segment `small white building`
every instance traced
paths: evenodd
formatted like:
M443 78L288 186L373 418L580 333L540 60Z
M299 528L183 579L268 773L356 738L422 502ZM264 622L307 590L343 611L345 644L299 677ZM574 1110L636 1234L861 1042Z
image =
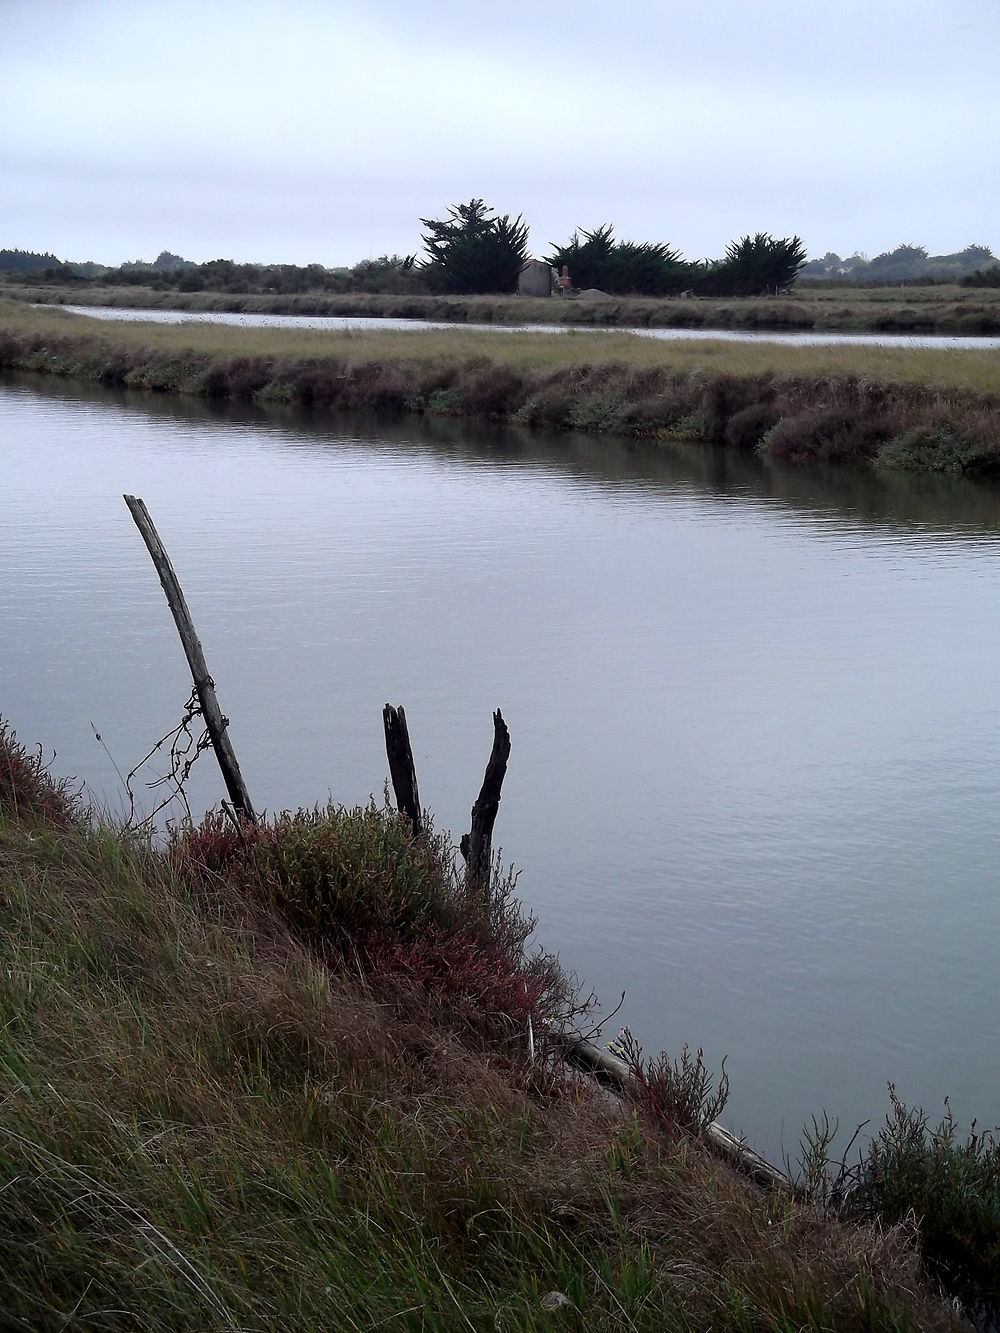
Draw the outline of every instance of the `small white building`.
M555 269L545 262L537 259L529 259L522 268L518 278L517 291L519 295L538 296L550 296L554 290L558 276Z

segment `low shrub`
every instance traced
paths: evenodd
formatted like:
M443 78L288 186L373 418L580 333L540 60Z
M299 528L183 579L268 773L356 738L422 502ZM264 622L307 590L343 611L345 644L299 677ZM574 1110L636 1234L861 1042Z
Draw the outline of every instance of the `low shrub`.
M983 1316L985 1327L996 1327L1000 1317L1000 1144L996 1130L977 1134L975 1121L963 1141L946 1098L944 1116L935 1129L922 1109L906 1107L889 1084L891 1109L881 1130L862 1157L852 1186L845 1198L842 1213L852 1219L878 1218L890 1224L913 1214L919 1223L919 1242L924 1261L950 1291Z
M225 365L215 364L208 368L198 383L197 389L205 397L211 399L221 399L228 398L230 393L229 378Z
M229 362L225 369L228 393L228 397L239 400L250 400L272 379L274 371L273 359L268 357L238 357Z
M221 884L262 905L277 908L302 940L333 965L347 959L374 982L390 978L414 980L453 1009L457 1004L468 1027L481 1032L523 1033L527 1017L549 1018L570 999L570 988L554 957L529 955L525 947L535 924L514 897L514 877L495 870L488 891L469 886L448 840L430 830L414 841L408 823L391 810L371 805L349 809L333 806L280 814L268 824L238 828L216 812L208 815L198 827L174 833L168 852L172 863L198 891L211 891Z
M768 380L721 373L712 377L704 386L700 408L705 424L706 434L711 442L721 444L725 442L726 429L731 418L751 407L757 406L773 398L773 390Z
M964 460L968 452L970 443L965 436L944 426L932 427L917 427L890 439L879 452L877 462L882 466L902 470L959 473L963 471Z
M868 416L849 408L812 408L781 419L762 439L761 448L770 457L792 461L849 462L869 462L889 433L889 428L880 416Z
M781 420L781 414L772 403L755 403L733 414L726 423L723 434L723 442L729 447L740 449L755 449L764 437Z
M516 424L524 426L557 429L568 427L577 396L573 386L557 378L545 383L533 392L518 409L514 418Z
M459 383L461 401L467 414L477 417L491 419L507 419L517 408L524 398L524 379L515 369L494 363L461 376Z
M1000 474L1000 439L989 439L942 421L928 426L918 426L888 440L879 451L877 461L880 466L911 471L963 474L976 477L991 477Z
M462 395L456 387L443 387L432 390L428 396L418 395L424 406L424 410L431 414L444 415L457 415L462 412L463 402Z
M1000 332L1000 317L995 312L979 311L965 314L960 314L955 323L955 330L958 334L967 336L986 335L995 335Z
M723 1112L729 1096L729 1080L723 1062L717 1087L713 1087L713 1077L705 1065L701 1047L693 1055L686 1043L678 1060L671 1060L666 1051L649 1061L643 1058L643 1048L626 1026L609 1046L609 1050L628 1065L632 1076L627 1089L643 1110L671 1134L703 1132Z

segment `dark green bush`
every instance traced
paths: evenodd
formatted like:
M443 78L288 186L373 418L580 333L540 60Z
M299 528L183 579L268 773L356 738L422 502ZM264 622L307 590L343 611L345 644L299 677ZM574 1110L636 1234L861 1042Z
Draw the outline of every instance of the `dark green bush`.
M959 1137L955 1120L946 1100L944 1117L934 1129L923 1110L906 1108L889 1084L891 1110L882 1129L862 1157L855 1184L847 1193L842 1212L849 1217L863 1219L877 1217L891 1223L914 1215L919 1223L921 1252L928 1268L944 1281L946 1288L987 1319L1000 1320L1000 1148L995 1131L977 1133L974 1121L965 1140Z
M806 250L798 236L777 239L766 233L758 233L752 237L748 235L730 244L722 261L693 267L690 286L700 294L716 296L754 296L780 293L791 287L806 260Z
M963 474L971 477L990 478L1000 474L1000 438L986 438L943 421L927 426L919 426L889 439L879 450L877 461L880 466L903 470Z

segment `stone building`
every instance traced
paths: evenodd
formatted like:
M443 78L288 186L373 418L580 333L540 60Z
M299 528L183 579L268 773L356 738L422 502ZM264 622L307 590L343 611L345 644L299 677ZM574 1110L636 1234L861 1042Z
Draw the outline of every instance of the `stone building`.
M546 262L536 259L529 259L522 268L519 275L517 288L518 294L534 296L547 296L551 295L557 280L556 271Z

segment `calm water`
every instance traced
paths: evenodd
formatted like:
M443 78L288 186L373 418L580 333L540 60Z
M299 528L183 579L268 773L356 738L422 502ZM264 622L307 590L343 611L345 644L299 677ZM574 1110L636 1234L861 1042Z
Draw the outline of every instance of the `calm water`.
M249 327L300 328L335 330L350 329L390 329L396 331L416 331L430 329L510 332L581 333L599 334L615 332L668 341L698 341L759 342L803 346L859 345L907 348L930 348L963 350L1000 348L1000 337L914 334L759 331L750 332L727 329L698 329L565 325L518 325L442 322L411 319L352 316L289 316L266 314L139 309L66 305L70 312L102 320L163 323L216 323Z
M198 404L33 387L0 381L0 707L22 736L58 750L57 770L78 773L104 802L121 804L120 781L90 729L93 721L123 772L178 719L189 688L185 663L155 574L120 494L144 496L184 583L254 802L269 808L380 797L386 777L380 710L387 700L407 706L423 799L456 834L466 828L492 738L491 709L502 707L514 745L496 832L540 921L539 936L612 1004L628 989L623 1015L650 1050L701 1044L714 1065L728 1052L733 1093L726 1120L772 1154L795 1149L801 1121L824 1106L846 1124L885 1114L885 1082L936 1112L947 1093L960 1117L1000 1120L1000 1010L995 997L1000 911L1000 493L961 482L774 469L704 450L663 454L580 438L547 439L412 422L397 426L210 409ZM192 801L202 809L223 794L209 755L193 775Z

